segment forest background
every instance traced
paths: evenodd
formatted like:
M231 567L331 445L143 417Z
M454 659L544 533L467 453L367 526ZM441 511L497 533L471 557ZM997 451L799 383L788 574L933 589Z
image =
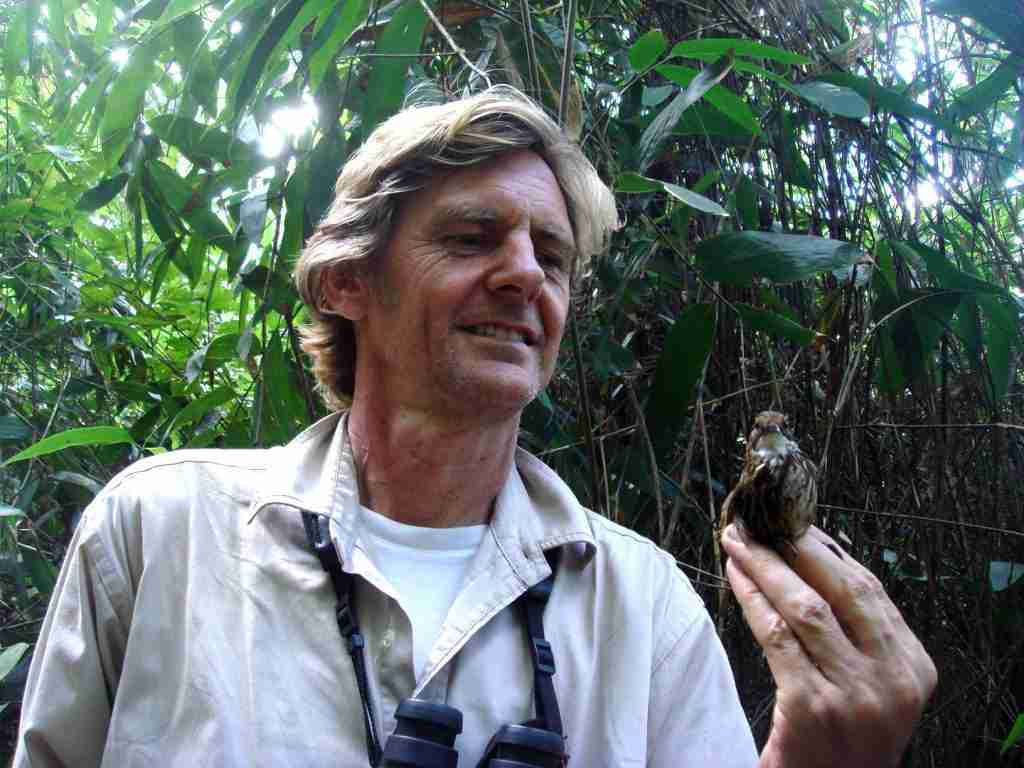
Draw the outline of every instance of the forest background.
M551 386L525 413L523 443L554 466L592 508L649 536L675 554L714 614L722 581L713 531L724 494L738 475L745 433L758 410L785 410L805 449L819 464L822 525L875 571L939 665L940 684L903 763L907 766L1021 765L1024 725L1024 525L1024 379L1021 366L1024 271L1024 9L1019 0L151 0L0 0L3 57L0 216L0 762L11 747L28 660L64 553L84 505L117 470L145 455L183 447L281 444L324 413L296 339L303 316L288 275L304 240L328 204L340 165L377 123L398 109L410 91L424 101L507 81L537 97L558 117L618 193L624 228L578 288L564 354ZM773 689L765 663L741 620L717 617L756 736L767 733Z

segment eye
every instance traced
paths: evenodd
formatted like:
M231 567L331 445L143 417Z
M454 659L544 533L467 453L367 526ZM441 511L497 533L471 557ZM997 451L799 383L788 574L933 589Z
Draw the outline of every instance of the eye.
M478 250L482 248L486 245L486 236L480 233L458 233L447 236L445 239L450 246L456 249L466 251Z

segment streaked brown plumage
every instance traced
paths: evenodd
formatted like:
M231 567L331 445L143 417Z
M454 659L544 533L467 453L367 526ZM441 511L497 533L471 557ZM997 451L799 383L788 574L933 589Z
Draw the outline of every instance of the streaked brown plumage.
M783 544L792 545L814 522L817 502L816 469L814 463L801 452L798 445L788 434L786 415L773 411L764 411L757 415L747 443L745 460L740 479L723 504L721 514L721 528L736 520L756 541L781 551Z

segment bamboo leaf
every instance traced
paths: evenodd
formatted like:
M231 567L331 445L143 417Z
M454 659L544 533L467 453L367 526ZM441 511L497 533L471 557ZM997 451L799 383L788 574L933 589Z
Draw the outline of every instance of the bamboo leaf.
M1017 717L1011 729L1003 743L999 754L1002 755L1013 746L1024 738L1024 713L1020 713Z
M106 98L106 103L100 127L100 139L107 168L113 167L118 161L134 135L136 121L142 109L145 93L149 86L159 73L154 64L157 52L153 44L136 46L123 70L118 73Z
M1008 92L1024 67L1024 58L1012 55L1002 62L999 67L981 82L958 96L951 108L951 119L956 122L967 119L983 112L991 107L1004 95Z
M17 665L29 647L29 643L20 642L4 648L0 656L0 682L2 682L6 677Z
M131 442L131 435L123 428L112 426L96 426L70 429L47 437L30 446L4 461L0 466L7 466L14 463L61 451L68 448L84 446L97 446Z
M760 135L761 127L746 103L734 93L723 86L717 85L707 90L705 96L706 100L749 133L755 135ZM657 72L672 81L687 87L691 81L697 77L699 73L695 70L689 67L675 65L661 65L655 68Z
M110 178L105 179L82 195L75 208L88 212L95 211L112 201L124 188L130 177L128 173L121 173Z
M272 54L307 0L290 0L272 19L270 23L244 59L246 63L236 86L232 91L230 101L232 105L231 114L237 116L248 106L264 73Z
M235 164L247 164L256 165L265 164L251 146L223 131L211 126L201 124L191 119L174 115L159 115L147 121L147 126L161 139L177 147L192 161L202 163L213 160L229 166Z
M628 52L628 58L631 66L637 72L643 72L656 62L668 47L668 41L661 29L655 29L647 32L638 39L630 48Z
M910 118L917 119L935 126L947 132L952 132L952 127L949 122L932 110L918 103L905 94L882 86L871 79L843 72L822 74L819 80L848 88L856 92L867 101L873 112L888 112Z
M714 332L715 319L713 306L709 304L698 304L689 307L679 314L666 337L657 365L649 404L646 411L646 420L657 455L661 458L669 453L686 416L688 405L694 401L695 387L702 374L705 361L710 353Z
M735 303L734 305L744 322L750 329L761 331L773 337L781 337L803 346L811 344L817 336L816 332L801 325L788 318L770 311L757 308L745 303Z
M19 551L33 584L43 598L47 598L52 594L57 578L58 573L53 564L36 548L23 543L19 543Z
M718 216L729 217L730 215L726 209L716 202L698 193L680 186L666 182L663 185L664 190L670 195L684 204L701 211Z
M805 279L821 272L829 271L847 266L861 256L861 250L850 243L807 235L797 235L768 232L743 231L728 233L701 241L696 248L696 264L708 278L736 285L750 285L757 276L778 283L787 283Z
M374 52L380 57L375 63L371 71L367 92L370 96L364 110L362 136L367 136L381 122L399 109L405 94L405 81L410 62L409 57L419 52L428 18L418 0L407 0L397 11L380 36Z
M772 60L787 64L801 65L809 63L809 59L801 55L775 47L748 40L733 38L706 38L698 40L686 41L675 44L669 57L699 58L710 55L720 56L732 50L738 56Z
M793 85L791 89L809 102L818 106L833 114L858 120L864 118L870 113L870 107L863 97L851 88L824 81L812 81Z

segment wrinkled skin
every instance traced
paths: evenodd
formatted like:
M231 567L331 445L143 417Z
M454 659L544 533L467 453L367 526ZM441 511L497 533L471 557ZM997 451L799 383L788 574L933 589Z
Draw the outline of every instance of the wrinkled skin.
M937 683L936 667L874 575L838 547L837 543L815 526L794 543L788 562L775 550L757 543L734 525L727 526L720 541L729 558L726 571L736 597L756 639L764 651L778 688L771 733L761 756L761 768L888 768L898 766L915 724Z

